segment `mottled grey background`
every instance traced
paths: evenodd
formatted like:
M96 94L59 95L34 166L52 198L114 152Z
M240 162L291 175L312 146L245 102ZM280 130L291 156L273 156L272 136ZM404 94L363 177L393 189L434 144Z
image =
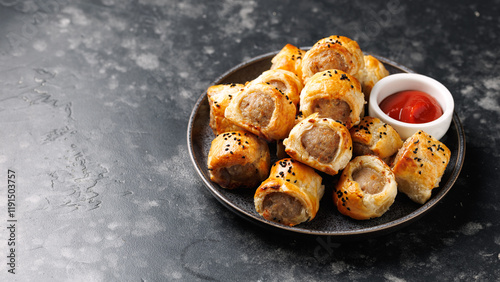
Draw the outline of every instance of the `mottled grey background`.
M0 0L0 184L0 255L0 277L2 281L191 281L210 280L233 281L320 281L324 280L387 281L424 281L435 277L442 281L490 281L500 279L500 194L499 190L500 134L500 86L499 67L500 1L273 1L269 0L207 1L112 0L90 1L49 0L40 1ZM186 130L192 108L203 91L220 75L235 65L260 54L278 50L287 43L308 47L319 39L333 34L344 35L356 39L363 50L386 57L418 72L438 79L450 89L455 98L457 113L463 123L467 137L466 161L459 179L448 195L431 213L404 229L382 237L351 243L336 243L325 237L306 237L284 236L261 228L237 216L220 204L202 184L188 156ZM7 169L15 170L17 179L16 202L16 275L7 273Z

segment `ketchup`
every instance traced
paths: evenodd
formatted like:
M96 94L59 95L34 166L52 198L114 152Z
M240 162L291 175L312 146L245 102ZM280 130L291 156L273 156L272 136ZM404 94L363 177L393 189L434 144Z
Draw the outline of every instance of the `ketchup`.
M443 113L441 107L434 97L424 92L416 90L407 90L405 91L398 92L387 97L380 103L380 109L385 113L392 118L403 122L412 123L423 123L430 122L440 117Z

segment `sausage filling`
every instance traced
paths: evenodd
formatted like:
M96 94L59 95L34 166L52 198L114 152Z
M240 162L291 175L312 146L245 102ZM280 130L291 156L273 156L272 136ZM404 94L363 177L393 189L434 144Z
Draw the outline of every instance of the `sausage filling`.
M235 165L228 167L221 168L219 171L220 177L229 181L244 183L248 183L251 187L255 182L260 180L259 177L258 172L253 164L250 163L245 165Z
M261 126L267 126L269 123L274 111L275 106L274 101L271 97L263 93L253 92L247 96L242 99L240 106L241 111L243 116L249 119L252 123L257 124Z
M365 144L354 142L353 143L353 154L357 156L368 155L375 155L375 153L371 150L369 146Z
M339 147L340 139L339 135L333 130L326 126L318 125L303 133L301 140L302 145L307 152L313 157L322 163L329 163L333 161L336 156Z
M366 193L372 194L376 194L382 191L385 185L385 178L379 173L375 170L371 168L367 167L362 168L357 170L353 172L352 176L354 181L356 181L360 186L362 191Z
M347 125L349 120L351 110L349 104L343 100L337 99L332 99L322 98L316 100L312 106L312 112L317 112L319 115L319 117L324 117L333 119L341 122Z
M300 219L304 211L304 209L300 201L294 197L285 193L274 192L266 195L263 201L263 215L266 219L282 223L286 225L294 225L302 222Z
M336 52L324 52L317 55L314 60L311 70L315 73L331 69L337 69L345 72L349 69L349 65L346 62L343 56Z
M271 85L275 87L282 92L286 94L287 92L287 88L286 84L279 80L272 80L268 81L270 85Z

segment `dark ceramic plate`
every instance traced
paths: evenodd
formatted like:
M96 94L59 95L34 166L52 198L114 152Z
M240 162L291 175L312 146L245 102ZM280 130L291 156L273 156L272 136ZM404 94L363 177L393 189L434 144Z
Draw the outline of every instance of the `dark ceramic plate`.
M309 222L292 227L284 226L264 219L255 211L253 197L255 190L227 190L210 181L207 165L207 158L211 142L215 136L209 126L209 107L205 92L201 96L194 107L190 119L187 132L187 139L190 156L197 171L211 193L225 206L239 215L255 223L281 231L314 235L325 235L332 236L338 239L358 239L382 235L396 230L403 227L420 218L439 202L453 186L463 165L465 153L465 136L459 117L454 113L452 123L448 131L441 141L447 145L451 151L451 159L438 188L434 189L432 196L428 202L423 205L416 204L410 200L403 194L399 193L393 205L382 217L366 221L359 221L351 219L339 213L333 203L332 198L334 184L337 178L322 174L325 187L325 194L320 203L320 208L315 219ZM271 66L271 59L277 52L262 55L236 66L217 79L213 84L232 83L244 83L255 78ZM381 57L375 56L382 62L390 73L412 72L412 71L389 60ZM270 144L271 154L273 154L274 145Z

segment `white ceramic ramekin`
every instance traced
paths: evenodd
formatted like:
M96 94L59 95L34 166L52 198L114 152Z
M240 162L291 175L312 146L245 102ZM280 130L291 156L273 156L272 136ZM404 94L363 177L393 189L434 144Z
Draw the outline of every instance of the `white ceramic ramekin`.
M454 100L449 90L439 82L432 78L423 75L411 73L400 73L387 76L377 82L370 93L369 104L369 115L375 117L392 126L399 134L403 140L409 137L419 130L422 130L439 140L445 135L451 123L454 109ZM390 117L381 110L379 105L384 98L397 92L407 90L416 90L425 92L435 98L442 108L443 115L437 119L431 122L416 124L402 122Z

